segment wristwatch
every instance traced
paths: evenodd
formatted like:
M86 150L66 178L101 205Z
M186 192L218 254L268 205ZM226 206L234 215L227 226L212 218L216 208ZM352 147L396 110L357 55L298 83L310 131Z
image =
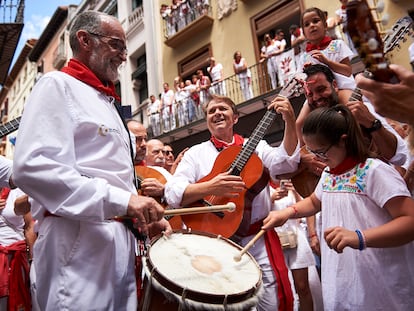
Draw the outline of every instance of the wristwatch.
M378 130L382 127L382 124L380 120L376 119L373 122L371 127L366 129L368 133L371 133Z

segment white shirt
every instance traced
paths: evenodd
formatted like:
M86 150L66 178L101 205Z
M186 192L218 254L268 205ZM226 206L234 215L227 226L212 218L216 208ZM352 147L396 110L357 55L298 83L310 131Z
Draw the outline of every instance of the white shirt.
M184 192L187 186L196 182L210 173L213 167L214 162L219 153L210 141L207 141L192 147L186 151L173 176L167 182L165 189L165 196L169 205L175 208L180 206ZM296 170L300 159L299 152L299 147L292 156L288 155L283 147L272 147L262 140L259 143L256 149L256 153L262 161L265 167L269 168L269 172L271 176L291 172ZM272 208L268 186L266 186L254 199L252 205L252 209L251 224L266 217Z
M62 72L50 72L42 77L34 88L28 100L18 133L14 162L14 180L21 189L41 205L40 210L33 210L33 216L42 216L45 208L53 214L81 220L99 221L125 214L131 193L137 193L133 183L133 166L130 153L130 138L110 98L76 79Z
M324 309L330 310L411 310L414 303L414 267L412 261L414 254L414 241L400 247L384 248L368 248L362 251L346 247L340 255L329 248L325 241L321 239L322 283ZM353 231L357 229L362 230L377 227L388 222L392 219L389 213L383 208L384 204L392 198L398 196L411 196L404 181L397 171L380 160L376 159L368 159L365 163L357 166L353 169L340 175L331 175L324 171L315 190L315 195L321 202L322 224L322 232L331 227L340 226Z

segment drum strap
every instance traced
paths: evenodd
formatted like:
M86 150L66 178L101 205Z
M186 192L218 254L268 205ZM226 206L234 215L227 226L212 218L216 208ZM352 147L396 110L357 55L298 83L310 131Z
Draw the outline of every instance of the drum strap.
M293 311L293 295L288 275L288 269L285 262L283 251L281 246L280 241L275 230L267 230L265 236L265 243L268 256L271 265L274 271L276 277L277 285L277 295L279 303L278 311Z

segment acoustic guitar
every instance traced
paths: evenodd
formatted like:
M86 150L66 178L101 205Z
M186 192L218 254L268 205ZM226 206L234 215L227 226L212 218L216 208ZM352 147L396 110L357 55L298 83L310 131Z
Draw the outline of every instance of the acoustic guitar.
M235 203L236 207L235 211L231 212L226 211L193 215L183 215L181 216L186 226L194 230L209 232L229 238L236 233L241 235L245 234L250 224L251 204L255 196L268 184L269 178L267 169L265 169L261 160L254 152L257 146L276 117L277 113L273 109L267 111L256 127L248 140L243 147L237 146L232 146L227 148L220 152L215 161L213 168L209 174L197 182L202 182L210 180L219 174L225 172L230 171L232 175L241 176L247 188L236 198L221 197L211 195L206 197L200 202L194 202L193 205L219 205L231 202ZM298 74L287 83L279 93L280 96L290 97L299 96L302 92L302 83L305 77L305 74Z
M167 181L163 174L155 169L147 166L135 166L135 172L137 180L138 189L138 193L141 194L141 184L144 179L149 178L154 178L164 185L168 182ZM182 221L181 217L176 215L177 216L167 216L165 217L169 222L172 228L178 230L182 229ZM166 209L168 209L168 206L162 197L153 197L159 203Z

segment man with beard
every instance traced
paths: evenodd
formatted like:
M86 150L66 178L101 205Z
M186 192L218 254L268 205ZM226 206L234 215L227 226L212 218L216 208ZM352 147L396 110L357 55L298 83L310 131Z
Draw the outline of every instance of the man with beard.
M121 25L115 17L97 11L87 11L78 15L73 22L69 36L73 57L61 72L48 72L37 82L28 100L19 130L13 174L16 184L37 203L32 205L33 215L38 221L39 236L34 247L34 260L31 268L34 310L137 310L137 292L135 272L135 239L129 228L113 217L126 215L136 219L135 226L144 234L157 229L171 232L171 228L163 216L163 207L152 198L137 195L134 182L132 148L130 136L119 111L119 97L115 92L114 83L118 78L118 68L126 59L126 35Z
M372 151L376 153L378 157L389 163L399 166L405 163L407 151L407 147L404 141L386 121L383 117L379 116L369 102L360 100L356 89L346 105L351 111L362 130L365 135L366 141L361 143L369 143ZM316 64L304 68L304 72L307 76L305 84L306 94L306 98L311 111L321 107L331 107L339 104L337 83L332 72L327 66ZM305 171L309 173L308 178L304 178L300 175L292 179L297 181L294 187L299 188L306 187L304 188L313 190L323 170L326 166L323 160L307 152L301 152L301 161L298 172ZM320 254L319 242L317 233L315 228L314 217L308 220L308 231L311 247L316 254ZM297 123L297 130L299 141L303 144L301 132L302 128ZM309 184L304 186L305 182ZM301 193L303 197L306 194Z
M351 111L356 120L360 125L364 133L367 134L375 145L377 154L382 158L394 164L399 165L404 164L405 158L404 151L406 147L405 143L386 121L385 119L377 114L370 103L366 101L360 101L356 90L351 97L346 105ZM306 96L309 107L313 110L320 107L331 107L339 104L337 83L331 70L326 66L316 64L304 68L304 72L307 76L306 83ZM301 128L298 132L301 142Z

